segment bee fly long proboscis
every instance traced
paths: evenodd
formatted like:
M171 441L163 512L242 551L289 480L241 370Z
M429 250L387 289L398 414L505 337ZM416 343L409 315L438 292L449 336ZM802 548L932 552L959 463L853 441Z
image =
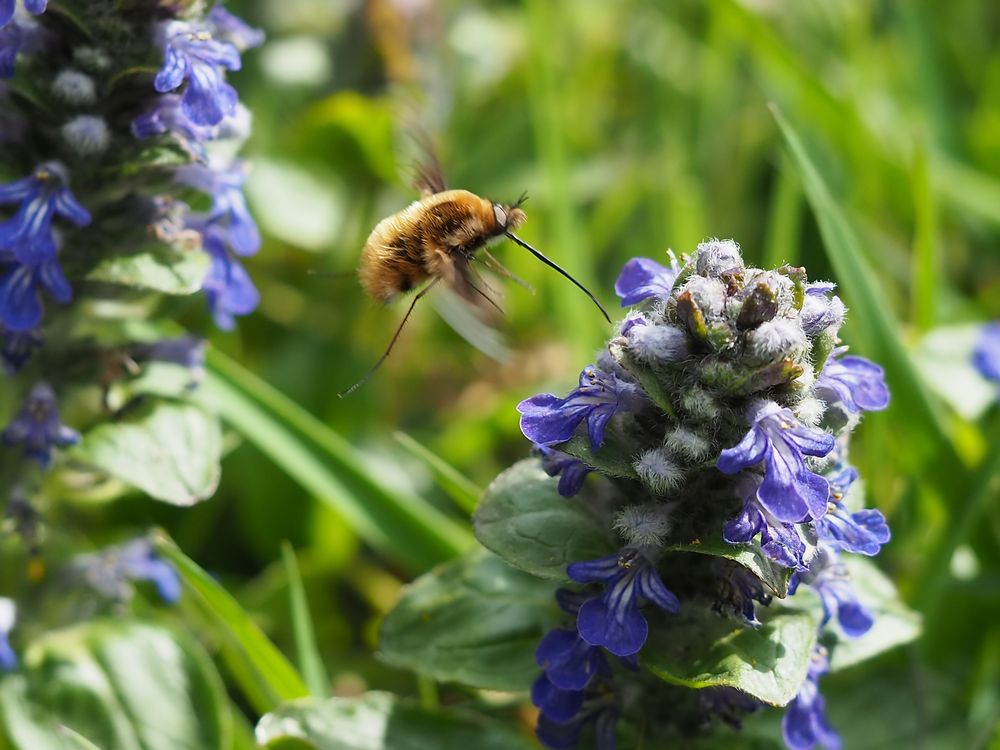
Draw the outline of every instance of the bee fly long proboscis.
M417 302L443 279L467 302L481 306L483 300L502 313L501 307L476 282L490 288L472 266L477 252L484 251L487 265L494 264L501 274L523 284L488 253L486 246L497 239L507 237L574 284L588 296L610 324L611 320L606 310L592 293L564 269L513 233L527 218L520 207L528 197L524 193L515 204L505 205L486 200L466 190L447 190L436 166L418 182L423 198L376 224L363 249L359 274L362 285L368 294L379 302L389 303L399 296L420 287L382 355L359 381L337 395L342 398L355 391L368 381L389 356Z

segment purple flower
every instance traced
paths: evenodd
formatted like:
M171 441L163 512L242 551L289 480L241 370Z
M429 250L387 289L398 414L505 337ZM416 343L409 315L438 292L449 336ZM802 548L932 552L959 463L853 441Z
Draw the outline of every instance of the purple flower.
M201 125L192 122L185 113L182 104L182 96L174 94L167 94L157 98L152 106L132 122L132 133L136 138L141 140L169 133L175 134L178 138L200 157L205 158L203 142L215 139L218 127Z
M559 494L564 497L570 497L576 495L582 487L584 481L591 468L581 461L568 454L546 446L536 444L535 448L541 453L542 468L551 477L559 476L558 489Z
M516 409L521 413L520 426L523 434L530 440L540 445L548 446L564 442L572 438L578 425L586 419L591 449L597 451L603 442L606 424L616 412L631 410L638 401L638 390L636 386L593 366L588 366L581 373L578 387L565 398L560 398L552 394L540 394L520 402Z
M563 690L582 690L590 681L594 675L611 676L610 668L601 649L589 644L581 638L576 629L556 628L547 633L540 642L536 650L536 661L552 684Z
M762 462L764 463L764 478L757 491L757 498L762 508L766 509L780 522L800 522L810 517L819 519L826 511L829 487L826 479L810 470L803 459L805 455L817 457L826 456L834 447L836 439L830 434L804 426L795 418L790 409L781 407L772 402L764 402L751 408L749 420L752 426L738 445L722 451L717 461L717 468L725 474L733 474Z
M251 26L241 19L225 10L221 4L215 5L207 16L206 20L214 37L224 42L232 43L240 52L261 45L265 38L264 32Z
M233 44L214 40L206 28L179 21L170 21L162 29L164 63L153 84L159 93L168 93L177 89L187 80L188 86L183 95L181 105L184 113L195 125L216 126L224 117L235 113L238 99L235 89L224 80L222 69L239 70L241 66L240 53Z
M189 370L198 371L204 368L206 342L203 338L191 335L164 339L151 343L136 344L131 349L131 355L137 362L150 361L166 362L179 365Z
M17 212L13 217L0 224L0 250L11 252L20 263L36 265L52 259L56 256L56 243L52 227L53 217L57 215L80 227L88 225L92 219L89 212L77 201L68 187L68 172L61 163L52 161L40 165L31 176L0 186L0 205L19 204Z
M246 256L256 253L261 244L261 238L256 224L249 211L243 192L243 186L246 180L246 171L243 162L236 162L225 169L215 169L201 165L189 165L175 170L175 176L180 183L197 189L210 196L212 203L208 216L200 216L195 219L212 223L227 246L237 255Z
M15 13L16 0L0 0L0 27L4 27L10 23ZM27 11L34 15L39 15L45 12L48 0L24 0L24 6Z
M674 255L670 252L670 266L666 267L649 258L633 258L626 263L615 283L615 292L622 299L621 306L625 307L635 305L650 297L663 298L670 296L675 281L681 269Z
M827 478L830 484L831 496L827 514L814 523L819 539L831 548L871 556L877 555L883 545L890 540L890 532L883 514L875 509L865 509L852 513L845 506L843 499L852 483L857 479L858 473L853 467L846 466Z
M885 409L889 402L889 392L884 380L884 370L879 366L863 358L854 356L841 357L847 347L839 347L833 351L827 360L816 384L817 393L829 403L839 403L847 412L874 411Z
M620 711L614 695L589 691L570 691L558 689L542 674L532 686L532 701L540 711L535 733L541 743L551 750L568 750L577 746L583 729L589 724L594 725L594 745L597 750L614 750L616 743L616 726Z
M835 550L821 546L811 561L807 571L794 573L789 584L789 595L793 595L801 582L808 585L816 591L820 598L824 613L821 627L835 617L845 634L852 638L861 637L872 627L874 620L872 615L858 599L850 585L850 576L845 566L839 560Z
M43 339L37 330L16 331L6 330L0 324L0 338L2 338L2 345L0 345L0 359L2 359L3 368L9 376L16 373L28 359L35 348L41 345Z
M76 431L61 424L57 407L55 395L51 387L46 382L39 382L34 385L20 411L2 433L3 441L8 444L19 444L23 446L24 453L46 468L51 461L53 448L66 446L79 442L80 436Z
M820 677L828 671L828 661L825 650L822 646L817 646L812 655L806 679L795 699L790 703L782 722L783 737L789 750L811 750L817 743L828 750L839 750L841 746L840 738L827 722L825 708L825 700L819 692L818 683Z
M96 553L79 557L74 562L75 568L93 588L110 598L119 601L128 601L133 594L132 581L148 581L154 585L161 599L168 604L177 603L181 594L181 584L179 576L173 565L158 556L148 538L140 537L118 546L108 548Z
M974 365L984 377L993 381L1000 382L1000 320L983 326L979 340L973 356Z
M580 636L591 645L604 647L617 656L629 656L637 653L645 642L648 634L648 623L639 610L640 598L648 601L670 613L677 613L680 608L677 598L662 582L653 564L638 550L627 548L620 552L600 559L570 564L567 569L568 576L578 583L600 583L606 586L604 593L583 603L578 614L577 626Z
M53 258L36 265L10 265L0 278L0 323L10 332L26 332L37 327L42 318L42 305L41 294L42 288L59 303L66 304L72 300L72 290L62 271L57 259Z
M241 316L253 312L259 303L259 293L245 269L226 249L226 231L214 222L202 226L203 247L211 255L211 264L202 287L217 326L223 330L231 330L235 325L235 316Z
M766 592L760 579L745 568L735 563L721 562L717 566L720 589L719 596L713 606L714 611L724 614L731 613L742 618L747 625L755 628L762 625L756 615L755 602L767 606L773 598Z
M0 23L0 79L9 79L15 74L16 60L24 42L24 35L23 30L17 22ZM4 10L0 8L0 15Z
M17 667L18 659L9 642L9 637L16 621L16 605L13 600L5 597L0 597L0 671L5 672L13 671Z
M846 311L843 302L835 295L831 297L826 296L835 289L837 285L827 282L815 282L807 286L800 317L801 326L807 335L814 336L828 328L841 326Z
M781 521L773 516L759 498L759 487L753 479L741 483L741 493L744 498L744 504L739 514L725 525L722 535L727 543L738 544L750 542L759 532L761 548L770 559L787 568L804 569L803 557L806 550L806 546L793 523Z

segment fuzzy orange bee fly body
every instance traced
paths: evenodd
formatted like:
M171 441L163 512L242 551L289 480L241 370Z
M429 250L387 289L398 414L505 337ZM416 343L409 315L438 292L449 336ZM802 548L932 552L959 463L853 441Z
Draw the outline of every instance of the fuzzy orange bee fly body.
M562 268L512 233L527 220L522 206L527 196L510 205L493 202L462 189L447 189L436 161L432 156L430 164L420 165L417 184L423 198L378 223L368 238L362 252L359 275L363 288L376 301L387 304L420 287L384 353L361 380L340 393L341 397L348 395L366 382L389 355L417 302L439 282L444 282L466 300L475 303L487 302L496 308L496 304L476 282L480 278L472 265L478 251L485 251L487 265L503 275L516 279L485 250L487 245L507 237L568 279L590 298L610 323L610 318L604 308L591 292Z

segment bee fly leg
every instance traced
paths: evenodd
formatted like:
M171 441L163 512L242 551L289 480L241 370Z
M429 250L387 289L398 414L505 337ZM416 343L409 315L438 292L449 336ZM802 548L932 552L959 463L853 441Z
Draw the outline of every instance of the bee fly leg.
M348 388L338 393L338 398L343 398L355 391L367 382L389 356L413 310L417 302L429 292L436 284L440 280L440 276L430 281L413 299L405 315L396 330L385 351L382 355L361 379Z
M491 270L521 286L534 295L535 291L532 285L520 278L507 269L497 258L490 253L488 249L485 248L480 251L483 256L485 265Z

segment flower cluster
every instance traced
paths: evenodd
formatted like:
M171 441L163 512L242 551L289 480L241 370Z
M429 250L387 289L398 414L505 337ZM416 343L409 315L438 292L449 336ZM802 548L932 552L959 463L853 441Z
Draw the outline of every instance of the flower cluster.
M133 326L136 309L156 311L162 295L186 295L202 290L214 321L223 329L256 308L260 297L239 259L256 253L262 241L243 194L247 166L232 156L249 133L249 116L225 74L240 69L242 52L262 42L262 34L215 3L168 3L157 0L103 0L49 9L46 0L0 0L0 267L0 359L15 397L2 425L0 493L8 497L7 518L34 519L13 525L36 555L40 508L48 501L39 472L59 467L59 454L125 404L110 397L115 388L133 397L126 384L138 382L151 363L167 363L190 372L189 386L198 381L204 345L198 337L161 334L166 325ZM130 580L152 579L166 602L177 598L176 573L135 543L86 563L92 585L120 600ZM12 664L6 637L14 618L0 617L0 667Z
M818 639L857 638L872 628L873 614L855 593L843 553L873 556L890 537L882 512L860 507L856 470L848 462L848 441L863 412L886 409L890 399L881 367L848 352L836 337L846 309L830 283L810 283L803 268L764 270L746 266L735 242L712 240L679 262L671 253L668 266L643 258L628 261L614 287L624 307L633 306L603 353L580 374L579 386L564 397L543 393L519 403L522 433L534 444L547 474L559 477L558 493L583 503L621 539L618 553L569 565L566 576L581 588L559 591L558 600L569 620L544 636L535 655L542 672L531 694L540 712L537 737L550 748L572 747L590 724L598 748L614 748L614 723L644 700L632 684L644 684L638 660L654 625L669 641L672 625L713 611L748 628L760 628L782 607L779 600L808 588L817 605ZM828 670L827 651L817 640L805 678L784 719L784 738L789 748L837 747L838 739L826 721L817 681ZM762 579L760 568L744 567L734 553L754 549L784 584ZM742 695L717 715L728 724L760 703ZM602 487L587 477L601 473L613 480ZM663 718L686 727L683 715ZM607 654L617 657L624 670L615 669ZM704 549L704 540L719 540L712 550Z

